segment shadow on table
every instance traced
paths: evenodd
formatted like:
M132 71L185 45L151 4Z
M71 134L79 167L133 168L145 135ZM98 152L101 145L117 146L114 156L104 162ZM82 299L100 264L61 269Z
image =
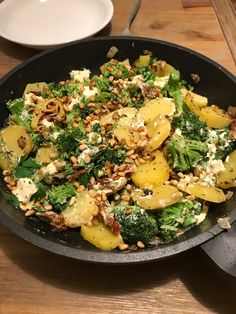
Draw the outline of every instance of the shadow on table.
M145 264L118 266L83 263L47 252L28 243L14 235L0 236L0 246L6 255L19 267L34 277L47 284L76 293L81 293L93 295L104 295L111 296L115 294L123 294L139 292L143 289L149 289L163 285L173 280L177 279L181 280L193 296L201 303L207 307L220 313L235 313L236 303L235 293L236 289L236 279L227 276L222 272L216 269L213 264L204 254L199 248L193 249L180 255L156 262Z

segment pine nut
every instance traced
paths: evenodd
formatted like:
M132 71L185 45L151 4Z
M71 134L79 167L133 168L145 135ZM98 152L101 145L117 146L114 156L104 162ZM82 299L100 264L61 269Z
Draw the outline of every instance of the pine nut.
M141 248L145 248L145 244L141 241L138 241L137 243L137 247Z

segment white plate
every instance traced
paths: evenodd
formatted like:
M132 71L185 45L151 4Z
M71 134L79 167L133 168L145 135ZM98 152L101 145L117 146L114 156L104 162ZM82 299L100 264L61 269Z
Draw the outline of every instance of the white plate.
M27 46L39 49L43 49L92 36L105 27L110 21L113 15L114 10L113 5L111 0L4 0L0 5L0 36L11 41Z

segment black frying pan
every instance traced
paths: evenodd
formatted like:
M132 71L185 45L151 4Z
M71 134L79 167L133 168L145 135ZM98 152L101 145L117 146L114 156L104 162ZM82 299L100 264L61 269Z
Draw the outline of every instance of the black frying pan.
M25 85L30 82L45 81L47 82L65 80L72 69L88 68L94 73L98 73L100 65L107 61L106 55L110 47L114 45L119 49L115 57L121 60L127 58L133 61L141 54L144 49L148 49L161 59L166 60L181 72L183 79L190 82L190 73L198 73L201 78L200 83L196 86L196 91L208 97L210 103L215 103L226 109L229 105L236 104L236 78L226 70L219 65L205 57L191 50L176 45L161 41L143 38L127 37L103 37L75 42L44 52L40 53L17 67L0 80L0 98L1 110L0 123L1 127L9 113L3 104L9 99L22 96ZM0 221L15 233L32 243L49 251L83 261L102 263L119 264L136 263L156 260L176 254L206 242L202 247L221 267L236 276L236 252L231 252L236 246L231 235L236 233L236 222L232 229L225 234L216 223L217 218L228 214L232 224L236 219L236 193L233 198L226 203L211 206L209 214L203 223L187 232L171 244L132 252L122 252L118 251L104 252L97 249L81 238L78 230L71 230L61 233L55 233L51 231L49 226L41 222L36 222L26 218L23 213L9 205L2 196L0 200ZM4 183L1 177L0 184L3 189ZM231 259L224 265L227 258ZM215 239L210 240L220 233ZM222 245L227 242L227 245Z

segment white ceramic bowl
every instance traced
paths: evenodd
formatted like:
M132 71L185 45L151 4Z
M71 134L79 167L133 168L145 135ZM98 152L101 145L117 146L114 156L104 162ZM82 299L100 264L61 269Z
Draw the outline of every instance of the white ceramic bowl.
M104 28L110 21L113 15L114 10L113 5L111 0L4 0L0 5L0 36L13 42L38 49L44 49L92 36Z

